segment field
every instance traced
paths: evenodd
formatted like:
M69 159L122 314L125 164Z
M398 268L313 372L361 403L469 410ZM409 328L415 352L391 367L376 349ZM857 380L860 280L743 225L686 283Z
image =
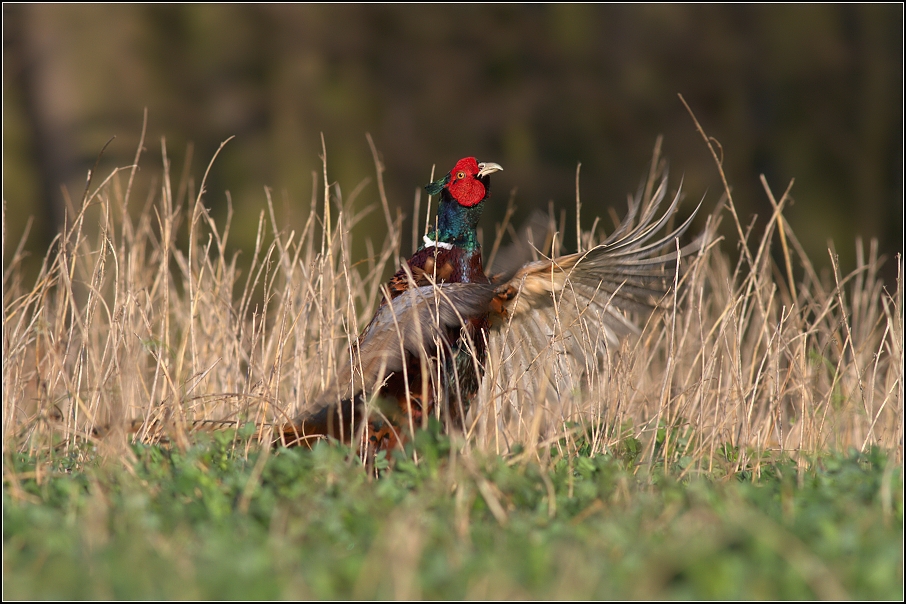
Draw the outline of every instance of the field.
M902 275L891 292L880 282L878 246L857 241L858 267L843 274L831 254L831 271L820 271L801 251L782 210L791 198L764 189L776 209L762 238L751 240L749 227L736 215L728 182L722 200L705 200L709 234L722 219L736 237L712 241L688 266L671 310L641 318L644 330L601 358L591 353L555 377L540 358L534 376L558 383L558 401L496 378L507 360L493 357L467 434L444 435L433 421L407 449L365 465L348 448L321 444L310 450L270 449L273 429L326 387L350 343L374 311L382 282L398 262L404 223L384 197L377 152L378 203L361 209L361 186L346 198L330 183L327 159L307 222L299 233L280 228L270 197L260 216L258 243L242 270L229 249L230 220L217 224L203 204L204 185L184 175L174 184L165 151L161 177L142 192L133 188L137 165L154 165L146 157L89 185L33 283L21 272L21 248L4 252L3 473L3 597L12 599L291 598L578 598L903 599L903 330ZM372 211L386 223L386 237L362 259L352 253L351 231ZM640 197L649 200L664 170L656 151ZM506 238L504 225L485 226L485 248L491 255ZM597 243L602 223L563 250Z

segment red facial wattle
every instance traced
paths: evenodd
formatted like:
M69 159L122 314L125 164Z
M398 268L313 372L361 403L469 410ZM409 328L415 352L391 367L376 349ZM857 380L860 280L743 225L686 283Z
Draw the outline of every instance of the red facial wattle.
M460 159L450 173L450 182L446 185L452 197L461 205L467 207L473 207L484 199L486 194L486 189L483 183L476 177L480 170L477 160L473 157Z

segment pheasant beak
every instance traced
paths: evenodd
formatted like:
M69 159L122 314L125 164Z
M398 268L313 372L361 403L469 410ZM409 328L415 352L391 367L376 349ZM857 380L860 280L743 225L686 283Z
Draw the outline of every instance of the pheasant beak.
M499 164L491 162L483 162L478 164L479 171L476 176L480 178L486 176L498 171L502 171L503 169Z

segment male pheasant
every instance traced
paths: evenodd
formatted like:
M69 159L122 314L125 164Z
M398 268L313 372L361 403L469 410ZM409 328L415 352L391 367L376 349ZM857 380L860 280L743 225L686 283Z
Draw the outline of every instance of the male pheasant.
M698 241L678 251L676 240L688 227L692 217L664 237L656 238L677 208L679 192L666 212L656 220L656 210L666 191L665 179L646 208L640 208L640 199L630 203L629 215L603 243L587 251L533 262L490 276L485 274L476 229L484 206L491 194L490 175L503 169L498 164L469 157L459 160L449 174L425 186L430 195L440 195L436 223L424 237L424 242L388 282L380 307L353 347L333 384L307 409L280 430L280 445L311 444L318 439L330 438L356 444L364 456L399 447L435 413L448 428L461 429L484 376L488 345L504 350L510 362L526 368L557 340L566 353L583 354L569 344L581 334L594 333L599 346L617 343L623 335L638 330L622 311L650 311L662 300L674 281L680 257L698 250Z

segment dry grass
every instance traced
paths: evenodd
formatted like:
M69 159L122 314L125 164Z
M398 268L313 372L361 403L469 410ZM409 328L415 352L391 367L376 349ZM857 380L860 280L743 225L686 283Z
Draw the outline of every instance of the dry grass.
M50 249L35 284L23 284L20 251L12 251L3 278L3 442L5 451L72 447L87 439L104 443L102 450L126 452L125 420L137 420L134 438L150 443L165 437L182 447L192 439L193 421L214 419L239 425L250 420L262 426L259 438L270 439L268 426L284 421L325 388L350 343L373 314L384 276L399 260L403 219L393 216L381 185L381 164L375 159L387 238L362 261L350 254L350 231L366 215L329 184L312 194L310 218L301 232L286 231L278 224L270 198L261 213L250 269L243 275L227 251L231 221L216 225L201 202L205 182L194 200L184 185L173 187L165 148L161 184L143 193L148 202L135 219L128 210L140 194L132 188L136 165L115 171L99 185L89 187L76 212ZM796 456L834 449L880 447L903 463L903 337L902 274L891 294L878 278L878 245L856 242L860 266L848 275L835 270L822 278L800 250L793 228L782 217L788 194L777 200L765 184L776 210L761 241L751 241L727 194L718 211L731 219L738 239L716 243L690 267L674 311L656 313L641 334L600 359L590 354L560 400L522 400L507 384L483 388L462 448L507 453L518 443L526 456L546 456L552 444L569 449L587 439L596 451L612 451L637 438L647 461L682 462L687 471L709 471L717 459L756 469L777 451ZM739 249L740 260L734 264L723 249ZM187 235L188 246L176 246L179 230ZM598 240L596 233L585 233L583 246ZM784 262L778 266L770 254L778 249ZM330 183L325 160L320 182ZM654 162L649 182L657 176L658 162ZM100 438L98 427L114 426Z

